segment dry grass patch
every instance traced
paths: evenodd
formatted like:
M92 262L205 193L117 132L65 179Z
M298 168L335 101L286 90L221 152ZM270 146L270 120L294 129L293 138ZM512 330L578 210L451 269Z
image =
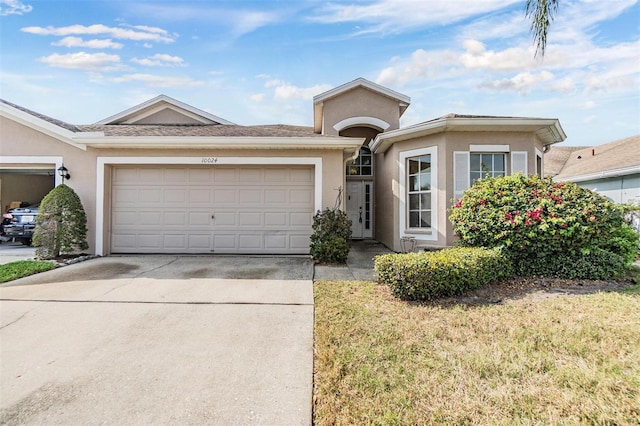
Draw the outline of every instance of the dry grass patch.
M325 282L315 283L315 348L314 421L316 425L342 424L637 424L640 412L640 295L615 292L545 299L518 299L504 304L473 307L457 305L411 304L393 298L387 288L371 282Z

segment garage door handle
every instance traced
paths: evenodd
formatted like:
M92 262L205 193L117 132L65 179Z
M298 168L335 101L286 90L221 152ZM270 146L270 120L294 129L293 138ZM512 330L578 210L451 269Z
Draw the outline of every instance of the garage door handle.
M215 219L215 215L213 213L211 216L211 219Z

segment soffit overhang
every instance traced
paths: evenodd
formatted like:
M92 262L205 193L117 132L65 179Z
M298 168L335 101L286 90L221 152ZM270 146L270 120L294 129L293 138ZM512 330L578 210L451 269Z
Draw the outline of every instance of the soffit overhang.
M193 150L197 149L254 150L258 149L263 150L341 150L347 153L357 152L364 142L366 138L347 138L343 137L329 138L291 138L293 139L266 137L195 137L191 136L185 137L129 137L92 136L88 137L79 137L78 141L88 147L99 149L180 149Z
M370 143L370 149L375 153L382 153L395 143L433 134L452 131L459 132L516 132L535 133L546 146L566 140L566 135L558 119L533 118L487 117L480 118L474 117L467 118L459 117L444 117L441 118L380 134Z

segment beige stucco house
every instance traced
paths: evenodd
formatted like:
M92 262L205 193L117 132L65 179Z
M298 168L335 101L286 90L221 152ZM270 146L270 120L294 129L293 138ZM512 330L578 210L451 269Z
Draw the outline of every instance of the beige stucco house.
M241 126L163 95L91 125L70 125L5 101L0 102L0 202L3 209L13 200L36 202L62 179L55 171L64 165L71 177L65 182L79 194L88 216L90 250L100 255L115 253L241 253L308 254L312 220L315 211L338 205L346 210L353 223L353 238L375 238L397 252L403 237L414 237L419 246L443 247L455 241L447 217L447 208L472 182L483 174L542 173L545 152L550 145L566 139L558 119L450 115L400 129L400 117L409 106L411 98L364 79L358 79L314 97L314 127L279 125Z

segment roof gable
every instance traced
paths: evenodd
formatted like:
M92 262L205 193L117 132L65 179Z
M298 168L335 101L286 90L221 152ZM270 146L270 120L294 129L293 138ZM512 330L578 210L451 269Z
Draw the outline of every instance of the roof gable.
M377 94L391 99L397 102L399 110L399 118L403 114L410 104L411 98L393 90L372 82L363 78L359 78L313 97L314 107L314 130L321 133L322 127L323 107L325 101L345 94L356 89L361 88L371 91Z
M139 124L143 125L152 124L168 124L172 125L191 124L205 124L209 125L214 124L229 125L233 123L214 115L179 101L165 95L160 95L156 97L96 123L97 124L113 125L124 124Z

